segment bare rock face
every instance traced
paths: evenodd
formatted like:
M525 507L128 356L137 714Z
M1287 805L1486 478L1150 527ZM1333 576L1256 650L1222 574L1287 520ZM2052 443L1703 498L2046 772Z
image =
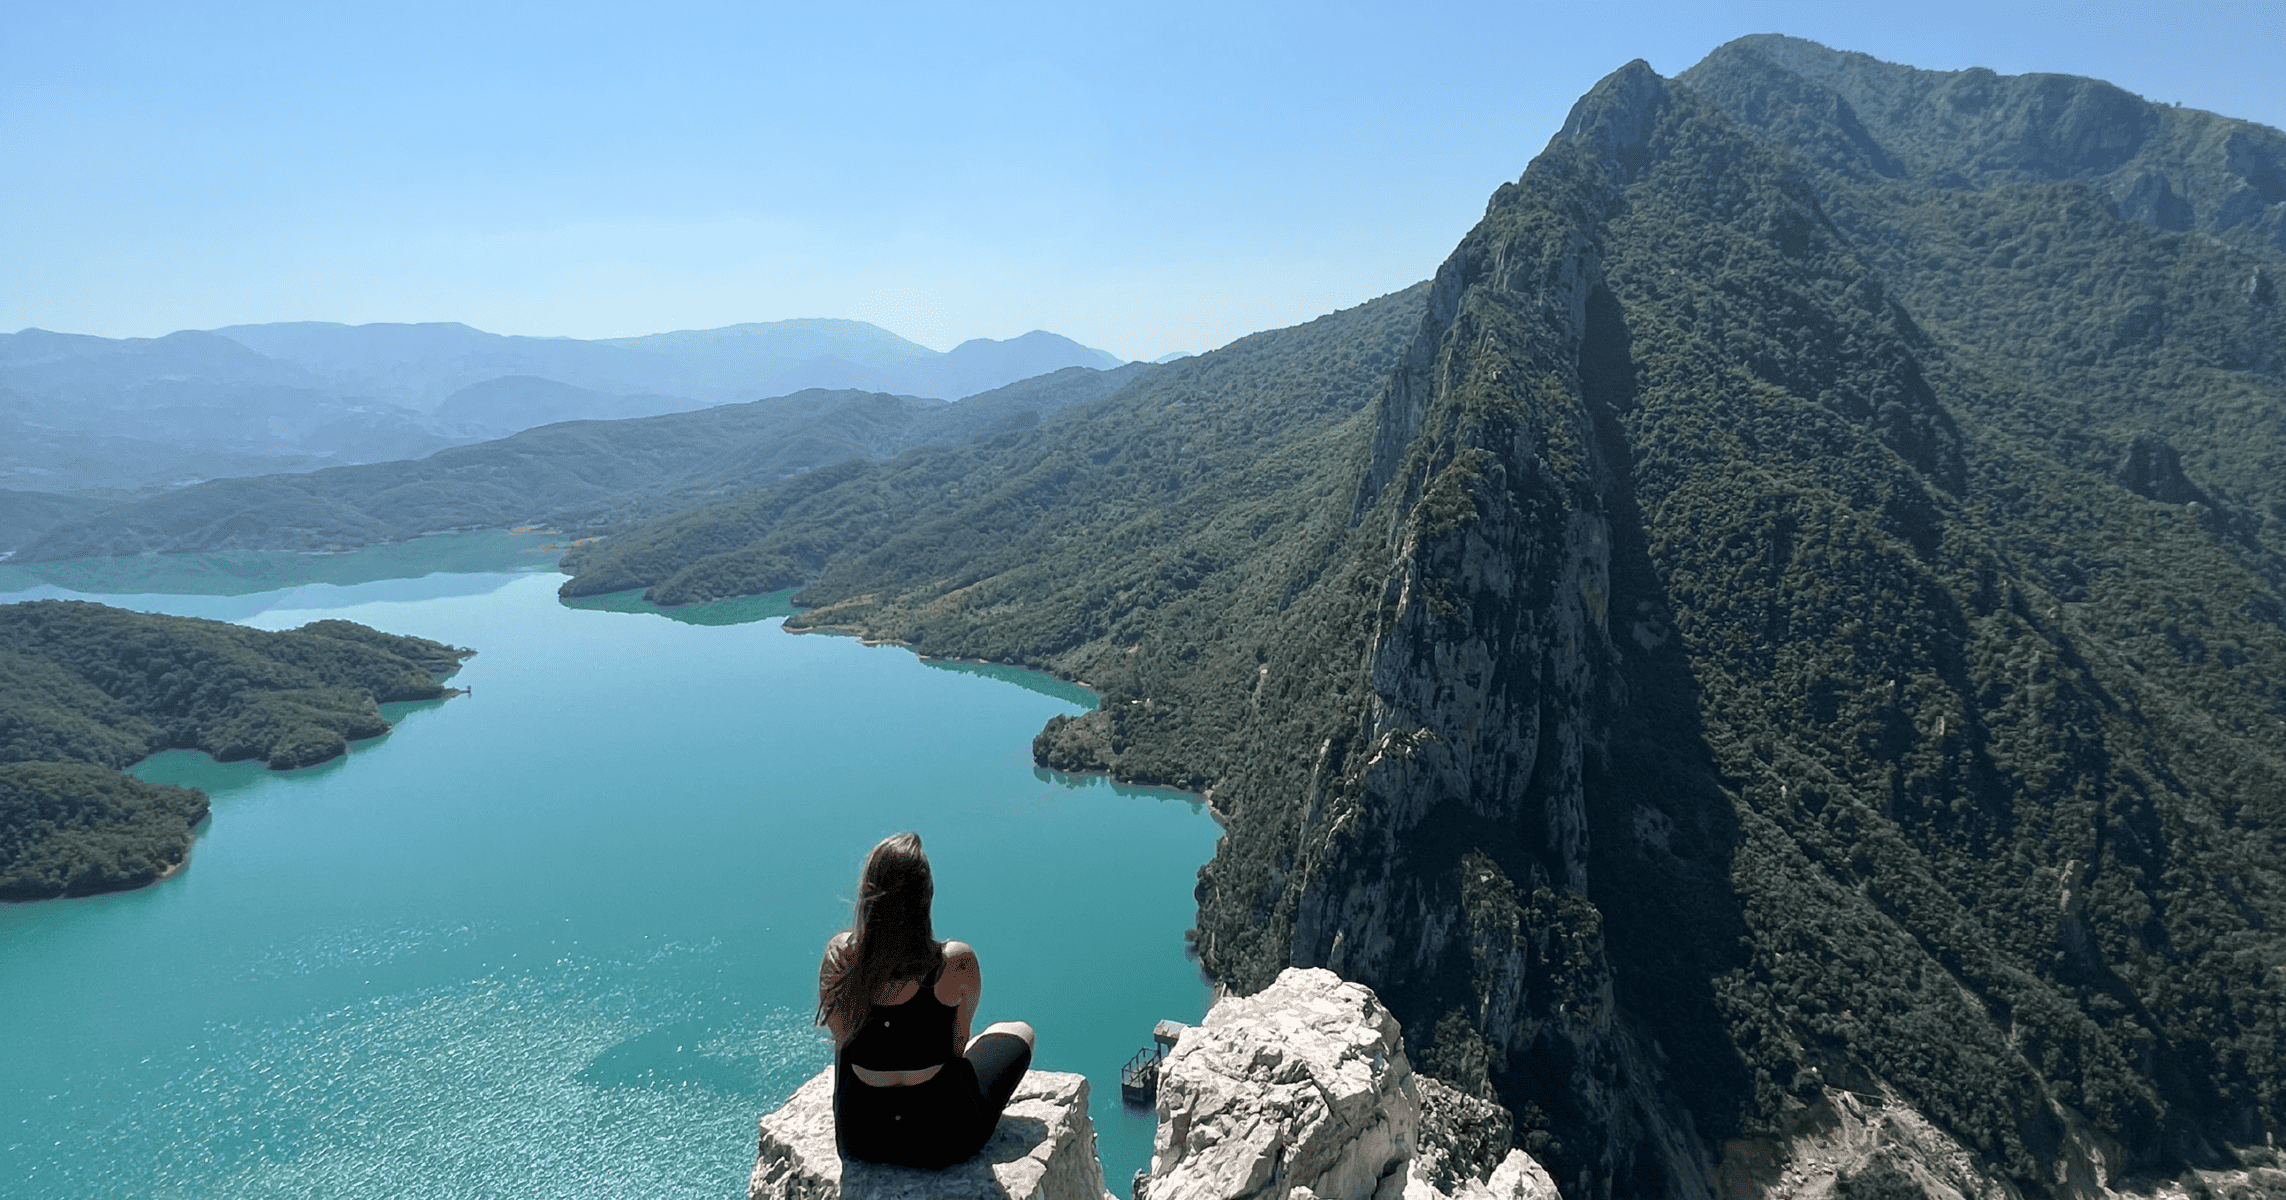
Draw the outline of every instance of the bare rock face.
M1410 1180L1405 1190L1403 1200L1560 1200L1560 1195L1552 1179L1541 1165L1523 1151L1512 1149L1485 1179L1465 1176L1455 1180L1450 1191L1440 1190L1421 1179Z
M1217 1001L1200 1026L1185 1031L1160 1070L1157 1139L1151 1172L1138 1178L1137 1200L1558 1200L1556 1188L1541 1164L1509 1145L1512 1124L1501 1107L1414 1073L1404 1052L1402 1029L1370 989L1321 969L1288 968L1269 988L1251 997Z
M749 1200L833 1200L842 1196L878 1200L1108 1200L1088 1108L1089 1084L1081 1074L1029 1071L1005 1111L993 1139L969 1161L937 1172L842 1160L835 1145L832 1110L833 1080L830 1068L805 1083L781 1108L761 1119L759 1156L749 1183Z
M1427 1075L1414 1077L1421 1102L1421 1117L1415 1157L1409 1170L1408 1197L1423 1200L1417 1193L1425 1187L1443 1195L1457 1195L1467 1190L1469 1182L1485 1183L1512 1153L1514 1126L1512 1115L1495 1102L1463 1091Z
M1150 1200L1278 1200L1306 1196L1335 1200L1397 1200L1404 1192L1419 1125L1420 1102L1397 1022L1366 986L1344 982L1327 970L1287 969L1270 987L1252 997L1220 999L1199 1026L1185 1031L1160 1070L1157 1133L1151 1173L1142 1185Z
M1430 1076L1414 1077L1423 1103L1417 1150L1404 1195L1405 1200L1559 1200L1558 1191L1544 1167L1522 1150L1511 1148L1513 1121L1510 1113L1494 1102L1462 1092Z

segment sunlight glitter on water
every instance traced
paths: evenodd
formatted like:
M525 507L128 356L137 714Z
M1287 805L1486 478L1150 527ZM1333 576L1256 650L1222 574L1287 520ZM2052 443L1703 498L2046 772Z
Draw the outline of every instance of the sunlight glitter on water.
M1189 798L1051 777L1030 765L1029 738L1050 715L1078 711L1068 687L1015 687L985 671L934 669L904 651L781 632L775 619L719 625L557 604L547 572L335 583L225 599L237 619L275 629L333 615L480 649L458 679L474 695L391 709L398 728L331 764L283 774L179 752L150 760L137 773L209 787L215 811L184 872L147 890L0 910L0 1172L13 1196L709 1196L735 1195L752 1164L755 1121L829 1060L810 1018L818 947L844 921L856 869L871 841L899 827L921 829L939 869L938 932L977 944L987 973L985 1020L1021 1016L1041 1028L1040 1067L1090 1074L1101 1148L1115 1189L1148 1158L1151 1120L1119 1110L1116 1071L1160 1017L1196 1020L1209 992L1182 950L1193 876L1218 831ZM141 609L211 613L217 596L136 594Z

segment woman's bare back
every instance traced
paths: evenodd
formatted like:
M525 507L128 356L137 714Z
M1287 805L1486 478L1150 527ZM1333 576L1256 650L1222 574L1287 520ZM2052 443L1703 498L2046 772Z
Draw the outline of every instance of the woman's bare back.
M936 1002L955 1010L952 1042L948 1049L948 1058L962 1054L970 1042L970 1028L981 994L981 975L975 950L964 942L948 941L942 944L943 968L933 989ZM913 1086L935 1077L942 1064L911 1070L875 1070L850 1064L859 1081L872 1086ZM909 1002L920 994L921 978L895 980L872 1000L876 1007L895 1007ZM850 935L844 932L830 941L821 972L821 994L825 978L837 973L838 959L847 952ZM837 1017L828 1023L835 1048L840 1049L857 1031L845 1028Z

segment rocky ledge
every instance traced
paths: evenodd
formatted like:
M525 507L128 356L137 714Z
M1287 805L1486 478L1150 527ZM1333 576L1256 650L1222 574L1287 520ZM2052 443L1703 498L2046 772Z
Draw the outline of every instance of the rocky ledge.
M1539 1163L1512 1147L1506 1110L1411 1071L1399 1025L1370 989L1320 969L1289 969L1260 994L1217 1001L1201 1025L1185 1030L1161 1067L1153 1169L1135 1178L1137 1200L1559 1200L1554 1185ZM749 1200L970 1200L1108 1200L1088 1109L1089 1085L1081 1075L1032 1071L1018 1090L994 1138L975 1159L944 1171L923 1171L844 1161L834 1147L831 1071L815 1076L761 1123L760 1154L750 1181Z
M1089 1084L1081 1074L1029 1071L1005 1112L994 1137L974 1159L943 1171L929 1171L842 1160L835 1145L832 1112L833 1079L830 1067L804 1084L781 1108L761 1120L759 1157L749 1182L749 1200L827 1200L844 1196L869 1200L1108 1200L1088 1109Z
M1320 969L1289 969L1255 996L1219 1000L1200 1026L1185 1031L1160 1069L1157 1133L1151 1172L1137 1181L1138 1196L1155 1200L1556 1200L1556 1189L1541 1166L1509 1145L1508 1115L1497 1106L1414 1074L1404 1053L1401 1027L1370 989Z

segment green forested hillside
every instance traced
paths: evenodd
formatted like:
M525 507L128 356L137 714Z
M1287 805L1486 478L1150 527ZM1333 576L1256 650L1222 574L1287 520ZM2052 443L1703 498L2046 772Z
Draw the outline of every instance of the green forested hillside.
M152 784L110 768L77 762L0 762L0 900L18 901L121 890L146 885L182 864L193 828L209 814L208 798L197 788Z
M158 495L50 529L16 554L22 561L48 561L91 556L248 550L331 551L397 541L441 531L530 525L587 534L663 514L845 460L886 456L917 445L961 439L1000 422L1022 424L1061 407L1106 395L1150 367L1133 364L1110 371L1071 367L952 403L867 392L812 390L750 403L634 419L568 421L408 460L245 478L218 479Z
M1030 432L821 473L604 541L573 559L568 595L644 586L665 603L806 584L794 624L897 638L932 653L1016 661L1090 682L1101 708L1044 729L1043 762L1205 791L1229 835L1201 876L1198 943L1205 965L1243 992L1291 963L1328 966L1376 987L1432 1074L1497 1097L1572 1199L1782 1186L1781 1173L1844 1106L1883 1105L1926 1122L1889 1127L1852 1163L1842 1189L2057 1195L2134 1173L2232 1164L2286 1130L2286 575L2277 441L2286 411L2280 253L2262 239L2214 234L2205 198L2277 135L2148 136L2191 119L2058 77L1922 79L1908 68L1819 69L1807 44L1747 38L1675 82L1634 63L1601 83L1425 287L1188 361ZM2108 190L2130 165L2181 181L2194 218L2162 221ZM2286 211L2256 180L2252 214L2221 231L2266 229ZM1831 85L1883 80L1877 119Z
M943 614L953 625L909 632L926 649L932 636L995 639L993 658L1044 664L1072 645L1100 640L1131 610L1151 609L1254 556L1312 558L1348 520L1338 461L1401 341L1418 320L1422 289L1414 288L1290 330L1254 335L1217 354L1171 363L1108 399L957 444L924 449L885 463L847 462L729 504L704 507L572 555L568 596L647 586L655 602L674 604L776 589L847 570L852 576L915 571L957 562L966 579L944 582L952 590L990 581ZM1090 595L1075 560L1158 582L1128 597ZM1002 602L1050 608L1040 626L1006 620ZM861 548L870 565L841 564L834 555ZM846 606L832 620L869 620ZM1083 622L1095 631L1074 641L1070 630Z
M470 653L424 639L394 636L345 621L321 621L287 632L266 632L218 622L142 614L86 602L40 601L0 606L0 898L21 899L99 891L148 883L182 860L192 826L206 814L205 797L192 789L148 785L119 770L162 748L197 748L225 761L260 757L276 770L313 764L342 754L348 740L377 736L389 730L377 704L443 696L440 679Z

